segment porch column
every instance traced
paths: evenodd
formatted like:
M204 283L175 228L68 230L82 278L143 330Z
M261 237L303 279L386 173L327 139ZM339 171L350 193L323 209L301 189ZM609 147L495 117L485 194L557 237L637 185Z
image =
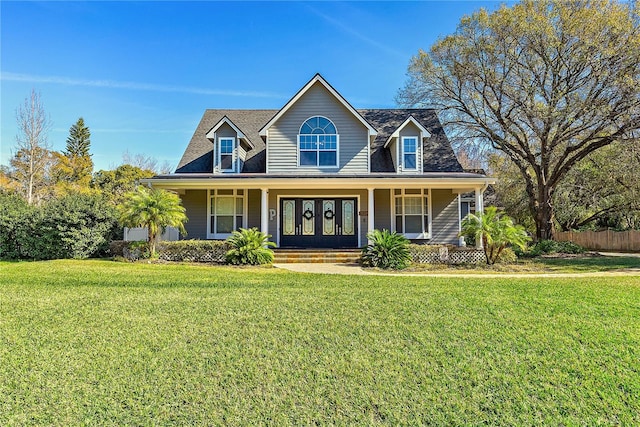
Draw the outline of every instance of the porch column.
M370 232L375 229L374 207L374 188L368 188L368 232Z
M261 188L261 224L260 228L263 233L268 234L269 224L268 201L268 188Z
M476 214L482 213L483 211L483 200L482 187L477 187L474 192L475 196L475 204ZM482 236L476 243L476 248L478 249L482 249L483 245L482 244Z

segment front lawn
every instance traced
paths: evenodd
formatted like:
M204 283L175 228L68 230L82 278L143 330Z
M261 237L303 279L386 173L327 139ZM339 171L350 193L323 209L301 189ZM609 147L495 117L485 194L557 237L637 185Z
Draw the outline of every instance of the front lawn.
M615 277L510 279L311 275L286 272L278 269L133 264L104 261L54 261L46 262L0 263L0 425L256 425L360 424L511 425L640 425L640 276Z

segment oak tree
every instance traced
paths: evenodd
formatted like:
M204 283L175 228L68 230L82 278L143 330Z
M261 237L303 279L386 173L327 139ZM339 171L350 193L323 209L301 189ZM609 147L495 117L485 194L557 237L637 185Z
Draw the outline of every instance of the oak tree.
M536 238L544 239L552 238L554 217L553 194L569 171L590 154L614 142L626 144L640 128L640 25L639 10L635 2L625 3L602 0L524 0L511 7L503 6L491 13L483 9L462 19L455 33L438 40L428 52L421 51L410 61L407 84L398 94L397 101L405 106L427 106L439 109L446 126L456 134L462 133L472 142L484 142L503 153L517 168L524 182L530 212L536 225Z

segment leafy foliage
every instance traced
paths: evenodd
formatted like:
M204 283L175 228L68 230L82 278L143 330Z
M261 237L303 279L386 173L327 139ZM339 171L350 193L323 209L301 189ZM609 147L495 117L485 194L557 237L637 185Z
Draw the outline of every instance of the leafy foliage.
M381 230L372 230L367 236L369 243L362 251L362 264L366 266L376 267L386 269L402 269L407 267L411 262L411 256L409 248L409 240L402 235L395 232L391 232L386 229Z
M522 249L526 247L526 243L531 240L522 226L514 224L512 219L508 215L499 212L495 206L489 206L482 212L467 215L462 221L460 236L471 236L477 241L481 240L487 264L492 265L500 258L502 252L510 245L515 246Z
M93 169L93 162L89 153L90 145L90 130L85 124L83 118L79 118L77 122L71 126L66 143L66 150L61 153L56 153L58 158L58 162L53 172L57 180L65 184L84 189L88 188L91 180Z
M231 248L226 254L227 263L239 265L256 265L269 264L273 262L274 256L273 252L270 248L275 247L275 243L267 240L272 236L262 232L255 228L245 229L242 228L238 231L234 231L227 241Z
M150 189L140 186L137 190L126 194L124 202L119 206L120 222L124 227L147 227L151 252L152 257L156 255L156 245L158 236L169 226L178 228L182 234L186 234L184 224L187 220L184 208L178 195L161 189L154 188Z
M437 41L428 52L420 51L409 65L409 81L398 97L398 103L409 106L424 105L441 110L450 134L463 137L468 141L483 141L493 149L501 151L514 164L523 180L530 214L535 222L537 239L549 239L552 233L554 193L569 171L590 154L614 142L629 143L640 128L640 34L639 8L636 2L593 0L570 2L562 0L523 0L511 7L504 6L491 13L484 9L462 19L455 33Z
M110 206L105 198L99 195L69 194L45 204L42 210L41 232L52 244L48 258L86 258L107 253L109 241L118 233L116 209Z
M153 171L140 168L132 165L124 164L112 170L100 170L94 174L91 184L91 187L109 196L113 203L117 205L122 203L126 193L134 191L139 183L141 179L153 177L155 175Z
M586 252L585 248L573 242L565 241L541 240L532 246L526 249L519 248L518 256L527 257L537 257L541 255L562 254L580 254Z
M15 195L0 195L0 259L31 259L84 258L105 254L109 241L117 234L115 209L108 204L105 199L97 195L70 194L46 203L38 207L28 205L25 200Z
M5 195L0 193L0 259L19 259L26 256L28 242L31 238L33 229L33 223L36 216L37 208L29 205L25 199L15 194Z

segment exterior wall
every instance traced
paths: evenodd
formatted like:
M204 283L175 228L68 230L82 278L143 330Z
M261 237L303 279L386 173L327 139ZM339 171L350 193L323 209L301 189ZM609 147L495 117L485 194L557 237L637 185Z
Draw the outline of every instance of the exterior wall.
M391 156L395 171L398 172L400 167L399 162L398 151L399 153L399 145L398 138L393 138L388 148Z
M261 223L261 190L251 189L248 192L247 215L247 228L255 227L260 229Z
M207 190L186 190L185 194L180 196L181 197L183 206L185 207L188 220L185 224L187 235L182 238L189 239L207 239Z
M429 243L450 244L458 245L459 241L457 235L459 231L459 216L457 198L457 193L453 193L451 190L433 189L431 191L432 217L432 231Z
M397 157L396 161L403 162L402 151L402 137L417 137L417 147L416 158L417 170L412 169L408 170L404 170L403 168L398 168L398 163L396 163L396 170L402 173L407 173L411 174L422 173L423 169L422 154L422 142L420 136L420 131L417 126L410 122L399 132L399 136L396 141L396 153Z
M237 134L232 127L227 124L228 123L223 123L217 130L215 133L216 139L213 152L214 152L213 163L214 172L219 173L221 172L219 168L218 159L218 139L222 137L232 137L236 139L236 144L238 144ZM237 161L240 153L239 152L236 161L236 170L241 172L241 164L239 166ZM237 167L240 166L240 168Z
M374 194L375 211L374 214L374 225L377 230L382 230L384 229L391 230L391 195L389 189L375 189Z
M269 128L267 146L267 171L272 174L282 173L303 174L343 173L368 173L368 129L330 93L320 83L316 83L275 123ZM339 137L338 158L338 168L297 167L297 161L298 134L302 124L309 118L317 115L326 117L332 121L336 127Z
M302 189L300 190L269 190L268 202L269 209L275 209L280 216L280 209L278 205L278 197L287 196L298 197L321 198L324 196L331 197L347 197L349 196L359 198L358 211L366 211L368 204L367 190L358 189L351 190L347 189L339 190L309 190ZM358 215L358 225L361 245L366 244L367 224L367 216ZM269 221L269 233L273 236L272 241L277 242L278 240L279 217L277 216Z

